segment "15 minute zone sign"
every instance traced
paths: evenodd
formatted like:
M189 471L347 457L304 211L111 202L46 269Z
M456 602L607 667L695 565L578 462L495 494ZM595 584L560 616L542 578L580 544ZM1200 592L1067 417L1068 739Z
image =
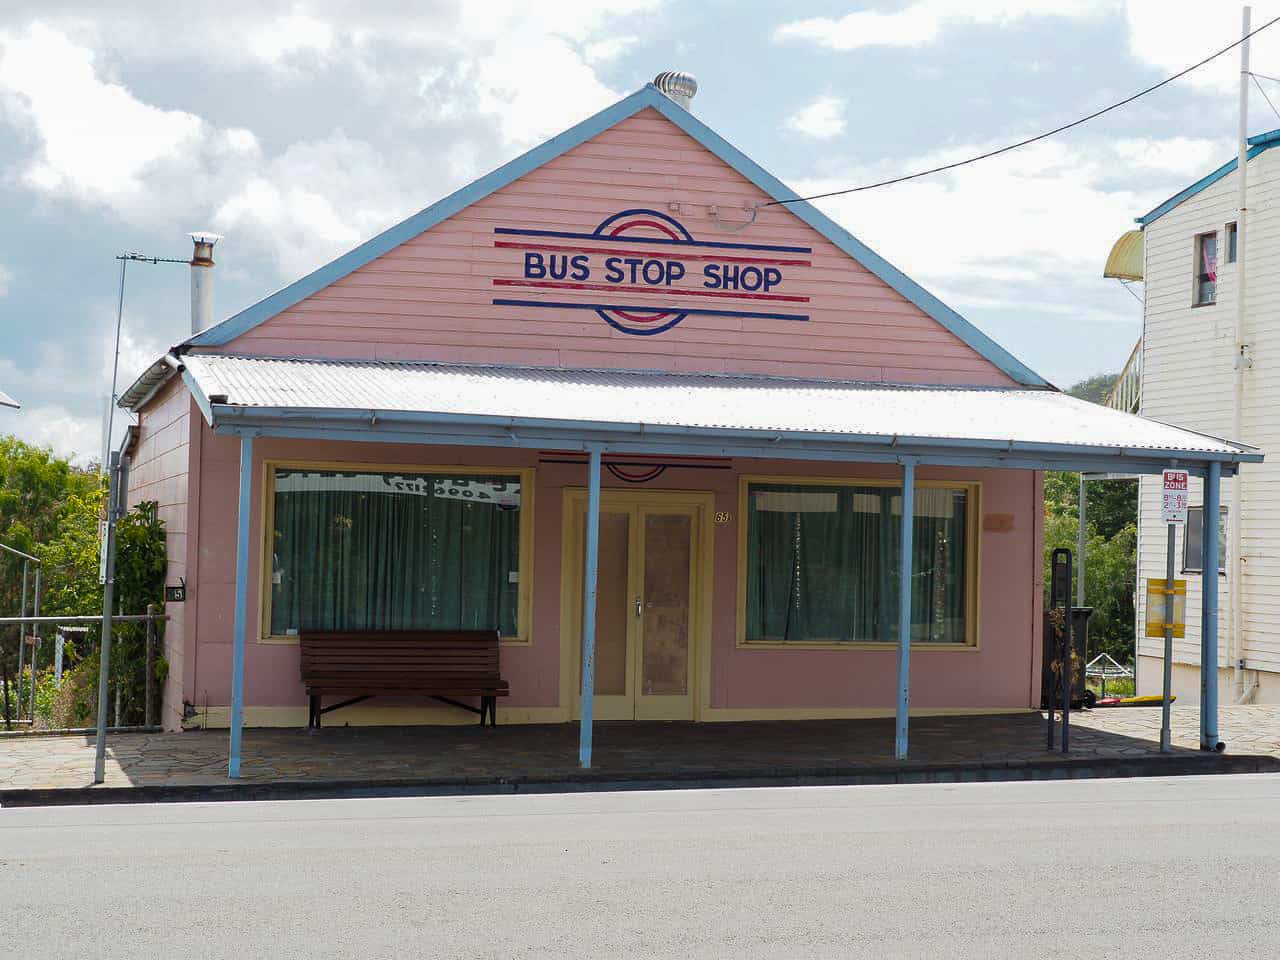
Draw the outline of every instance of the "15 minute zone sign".
M1189 473L1184 470L1163 470L1162 475L1162 523L1182 523L1186 522L1189 497Z

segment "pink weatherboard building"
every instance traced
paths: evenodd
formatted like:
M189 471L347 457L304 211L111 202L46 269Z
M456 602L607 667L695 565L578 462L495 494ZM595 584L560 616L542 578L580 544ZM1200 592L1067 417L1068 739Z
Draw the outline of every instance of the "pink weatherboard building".
M300 673L300 639L320 631L499 630L499 670L511 689L496 708L499 723L584 722L584 762L589 762L591 720L725 721L898 715L898 754L906 754L907 714L1020 712L1039 707L1043 469L1157 471L1175 460L1212 483L1258 455L1246 448L1068 398L725 141L689 111L690 78L666 74L636 93L220 324L199 314L211 262L193 264L198 332L145 372L121 400L140 419L128 445L131 500L159 500L169 535L170 583L186 582L185 602L169 604L164 725L231 725L254 725L306 726L311 713ZM379 697L326 714L328 723L474 723L466 712L430 699Z

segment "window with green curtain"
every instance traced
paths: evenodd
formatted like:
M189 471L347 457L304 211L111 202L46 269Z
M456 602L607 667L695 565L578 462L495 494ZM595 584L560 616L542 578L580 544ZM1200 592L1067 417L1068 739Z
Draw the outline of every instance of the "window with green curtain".
M292 635L310 630L497 629L506 637L517 637L520 582L521 483L519 475L406 473L279 468L274 473L270 626L272 635Z
M901 488L836 484L750 483L747 490L746 637L748 641L819 641L852 642L897 640L901 501ZM916 488L913 524L911 630L913 642L966 643L969 488Z

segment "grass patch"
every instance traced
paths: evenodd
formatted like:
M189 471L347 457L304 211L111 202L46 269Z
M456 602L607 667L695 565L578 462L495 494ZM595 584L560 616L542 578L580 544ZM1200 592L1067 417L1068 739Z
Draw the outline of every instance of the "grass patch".
M1108 678L1105 685L1105 697L1128 697L1135 695L1135 684L1133 678ZM1086 686L1101 698L1104 694L1101 679L1089 678Z

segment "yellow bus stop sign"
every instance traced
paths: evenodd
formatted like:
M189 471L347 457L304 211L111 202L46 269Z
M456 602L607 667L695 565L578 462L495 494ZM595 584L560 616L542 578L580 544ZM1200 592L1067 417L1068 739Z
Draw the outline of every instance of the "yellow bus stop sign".
M1165 600L1167 592L1167 580L1163 578L1147 578L1145 636L1151 638L1163 638L1165 629ZM1185 638L1185 616L1186 580L1174 580L1173 593L1174 598L1173 611L1172 636L1178 638Z

